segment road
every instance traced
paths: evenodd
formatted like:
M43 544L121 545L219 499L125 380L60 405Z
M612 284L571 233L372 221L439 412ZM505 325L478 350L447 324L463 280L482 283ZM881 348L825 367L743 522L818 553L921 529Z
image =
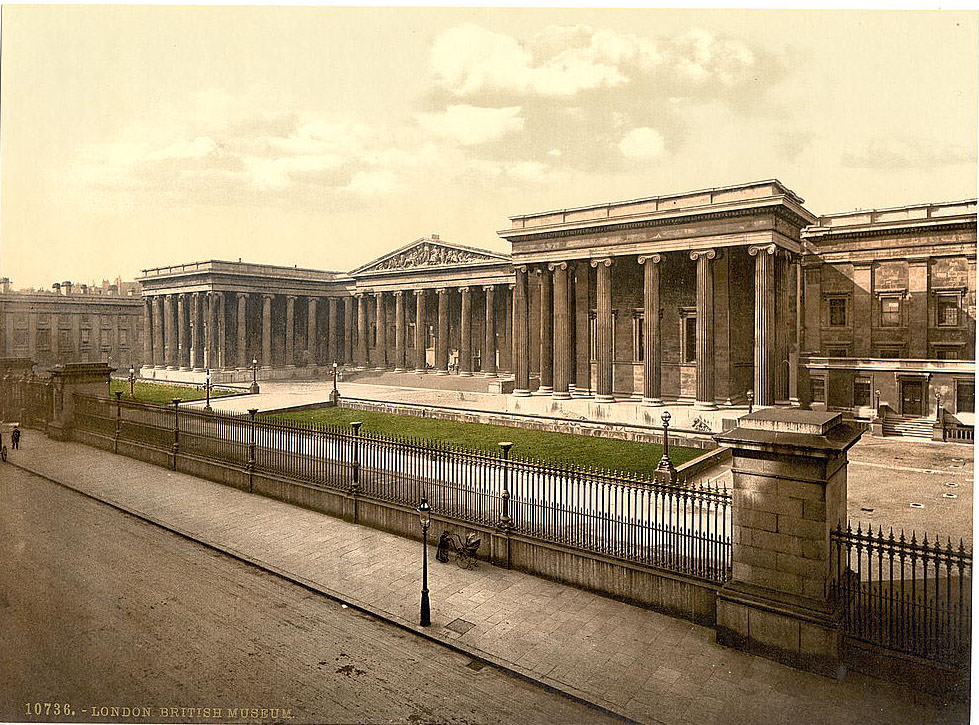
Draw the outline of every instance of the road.
M595 710L348 608L281 579L20 470L5 465L0 471L0 721L217 722L274 719L273 712L253 718L229 717L229 708L279 708L278 717L289 722L584 723L612 721ZM28 703L70 703L75 717L27 716ZM150 717L123 717L126 708L149 708Z

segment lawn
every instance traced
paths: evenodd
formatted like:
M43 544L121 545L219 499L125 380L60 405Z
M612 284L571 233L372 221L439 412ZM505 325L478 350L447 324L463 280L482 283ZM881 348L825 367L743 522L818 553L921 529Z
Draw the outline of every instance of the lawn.
M144 402L160 404L170 404L174 398L179 398L184 402L205 399L205 392L202 386L161 384L157 383L137 381L134 386L135 400ZM114 396L116 391L123 392L123 400L131 399L129 394L130 388L128 379L112 379L110 383L110 395ZM211 389L211 398L221 397L235 394L231 391Z
M499 441L511 441L514 445L510 456L517 458L537 459L550 463L566 464L647 475L654 470L662 455L662 448L659 444L633 442L607 438L548 432L496 425L465 423L410 416L335 408L277 414L269 418L329 425L347 425L353 421L363 421L362 432L368 432L444 442L470 449L499 453ZM675 466L705 453L702 449L671 446L670 456Z

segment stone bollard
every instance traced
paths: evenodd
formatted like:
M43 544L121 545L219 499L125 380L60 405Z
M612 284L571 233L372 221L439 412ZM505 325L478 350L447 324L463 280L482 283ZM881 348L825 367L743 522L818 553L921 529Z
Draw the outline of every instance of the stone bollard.
M63 365L57 365L51 372L51 379L55 392L54 398L55 402L47 428L48 435L55 440L70 440L74 414L74 394L79 393L108 398L108 383L113 369L107 363L68 363Z
M777 660L794 667L833 677L842 677L840 610L832 595L835 573L831 565L830 533L839 521L846 521L847 479L847 450L858 441L864 427L843 421L840 414L793 409L766 409L741 418L736 429L714 437L719 443L731 447L733 479L732 523L733 557L732 578L718 594L716 634L718 643Z

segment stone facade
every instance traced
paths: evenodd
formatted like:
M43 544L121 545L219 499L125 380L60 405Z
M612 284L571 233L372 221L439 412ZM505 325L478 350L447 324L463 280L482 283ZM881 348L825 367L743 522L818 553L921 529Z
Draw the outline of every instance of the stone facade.
M42 369L65 363L104 362L113 367L128 369L130 365L138 365L143 359L141 301L137 285L106 285L100 288L66 282L53 284L52 291L17 292L9 290L9 280L3 280L3 287L0 291L0 357L25 357L31 359Z

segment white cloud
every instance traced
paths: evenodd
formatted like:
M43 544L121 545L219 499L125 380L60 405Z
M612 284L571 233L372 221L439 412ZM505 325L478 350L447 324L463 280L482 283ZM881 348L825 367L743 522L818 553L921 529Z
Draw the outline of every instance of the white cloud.
M655 129L647 127L638 127L629 131L619 142L618 147L622 154L628 158L642 161L655 159L663 153L665 146L663 135Z
M436 113L419 113L415 116L419 125L428 132L438 137L450 139L464 145L474 145L499 139L508 133L523 130L524 120L520 115L521 110L520 106L497 108L481 107L464 105L451 105L443 111Z
M356 172L345 189L358 195L367 196L389 193L397 190L399 186L397 176L390 170L368 170Z
M178 140L163 148L150 153L145 156L146 160L154 161L163 160L194 159L203 158L217 149L217 145L212 138L199 136L191 140Z
M450 28L438 36L431 49L430 66L438 84L456 96L470 96L481 92L496 91L557 97L569 97L586 90L621 87L643 80L675 84L692 83L699 86L715 83L720 87L728 87L747 80L757 61L756 55L747 44L736 40L718 37L707 31L696 29L675 38L656 39L589 26L549 26L526 44L511 36L467 23Z

